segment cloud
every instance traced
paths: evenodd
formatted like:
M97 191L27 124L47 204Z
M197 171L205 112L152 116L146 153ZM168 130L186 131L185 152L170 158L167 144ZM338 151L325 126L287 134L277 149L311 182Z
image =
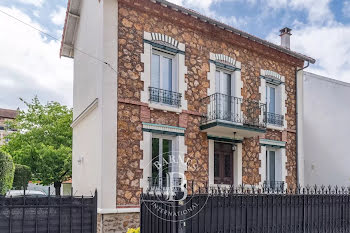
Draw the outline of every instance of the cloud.
M325 76L350 83L350 43L348 43L348 38L350 38L350 26L348 25L336 24L338 25L326 26L308 26L292 31L291 44L292 50L298 51L311 56L317 60L316 65L310 65L308 71ZM276 43L279 43L279 39L275 34L270 34L267 39Z
M349 17L350 19L350 1L344 1L343 6L342 12L345 17Z
M225 3L238 1L240 0L168 0L171 2L178 5L181 5L188 8L197 10L206 16L217 20L223 23L236 27L241 27L247 24L247 17L239 16L241 17L231 16L226 16L218 13L212 9L214 4L225 2ZM254 4L256 0L248 0L249 5L250 4Z
M66 8L59 6L55 11L51 13L50 17L52 22L57 25L59 26L63 26L65 20L66 12Z
M175 4L184 6L194 8L201 9L206 11L209 10L209 9L213 3L223 1L221 0L170 0L170 2L172 2Z
M282 9L286 10L285 14L287 15L291 13L291 11L306 11L309 24L310 23L324 23L329 21L333 21L334 17L329 5L332 0L259 0L260 6L265 6L266 9L280 10Z
M37 7L41 7L43 5L44 1L45 0L15 0L18 2L29 5L33 5Z
M0 30L3 32L0 38L0 50L3 56L0 56L0 76L2 81L0 83L0 107L17 108L20 104L19 97L30 99L37 95L43 102L52 101L57 101L68 106L72 106L72 97L73 67L72 60L68 59L60 59L59 54L60 42L49 40L38 32L4 15L0 14ZM40 29L44 30L39 24L32 21L29 16L18 10L20 9L0 7L0 9Z

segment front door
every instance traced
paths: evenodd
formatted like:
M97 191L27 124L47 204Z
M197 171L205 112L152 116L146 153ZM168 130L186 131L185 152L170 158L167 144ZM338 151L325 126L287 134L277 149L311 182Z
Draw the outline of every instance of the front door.
M233 185L233 157L232 144L215 142L214 147L214 183L217 184L224 184Z

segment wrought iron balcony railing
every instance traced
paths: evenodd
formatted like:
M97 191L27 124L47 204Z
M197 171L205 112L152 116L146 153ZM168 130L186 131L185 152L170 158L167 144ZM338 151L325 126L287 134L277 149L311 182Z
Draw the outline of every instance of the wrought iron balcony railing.
M182 180L181 178L173 178L171 179L167 177L148 177L149 189L149 190L156 191L171 191L176 192L181 190Z
M268 189L272 191L283 191L285 188L285 182L283 181L264 181L263 187L265 190L269 190Z
M284 116L279 114L268 112L267 113L267 123L270 124L278 126L283 126L284 124Z
M154 102L168 105L178 107L182 106L181 105L181 99L182 95L179 93L167 90L165 90L153 87L149 87L150 98L150 102Z
M220 120L243 124L248 126L262 128L266 128L266 104L258 102L258 101L243 99L219 93L216 93L203 99L202 100L202 104L207 106L207 114L203 115L202 120L202 125L214 120Z

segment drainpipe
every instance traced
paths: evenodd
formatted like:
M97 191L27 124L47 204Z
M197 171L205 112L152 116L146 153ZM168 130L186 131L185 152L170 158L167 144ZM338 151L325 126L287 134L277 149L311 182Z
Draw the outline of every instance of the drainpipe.
M308 61L307 60L307 65L300 69L296 69L295 77L296 79L296 162L297 170L296 174L297 186L299 186L299 163L298 152L299 148L298 143L298 133L299 135L298 126L298 72L303 70L309 67L310 62ZM303 81L302 79L301 81Z

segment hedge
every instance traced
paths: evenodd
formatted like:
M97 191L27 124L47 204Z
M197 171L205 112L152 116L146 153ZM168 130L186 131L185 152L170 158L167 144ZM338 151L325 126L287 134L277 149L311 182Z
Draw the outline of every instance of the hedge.
M5 195L7 191L11 189L12 187L14 175L14 165L13 160L11 156L4 153L0 151L0 195Z
M29 166L19 164L15 164L15 168L13 184L13 189L19 190L26 189L28 185L28 182L31 180L32 176L31 170Z

